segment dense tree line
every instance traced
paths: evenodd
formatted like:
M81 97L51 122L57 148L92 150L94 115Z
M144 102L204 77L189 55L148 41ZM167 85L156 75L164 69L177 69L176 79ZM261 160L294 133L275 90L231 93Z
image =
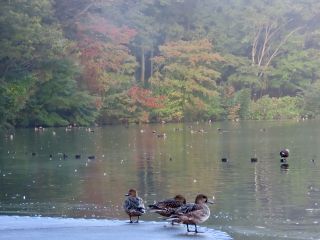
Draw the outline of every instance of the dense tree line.
M320 57L320 3L316 0L286 0L280 1L248 0L86 0L2 0L0 6L0 125L4 127L11 126L64 126L69 124L88 125L94 123L104 124L118 122L182 121L216 119L272 119L295 118L303 116L315 117L319 115L320 77L319 65Z

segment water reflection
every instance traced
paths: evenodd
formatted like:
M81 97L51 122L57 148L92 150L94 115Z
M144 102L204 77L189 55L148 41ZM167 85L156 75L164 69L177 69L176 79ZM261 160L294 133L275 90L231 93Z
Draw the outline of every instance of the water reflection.
M223 228L232 233L237 234L258 235L263 239L287 237L302 239L315 239L319 236L320 198L320 179L318 163L320 134L317 121L300 123L292 122L251 122L200 124L175 124L131 126L127 128L120 126L97 128L91 131L81 128L68 131L64 129L48 129L42 132L25 129L17 130L12 139L2 136L0 147L0 214L8 214L45 215L98 218L127 218L122 210L123 196L129 188L135 187L147 203L173 196L178 193L184 195L189 201L193 201L196 194L203 193L216 198L216 205L212 207L212 216L205 224ZM279 150L285 147L290 149L290 170L281 172ZM154 220L158 218L152 214L147 214L143 219ZM255 164L250 161L253 155L259 159ZM221 162L222 157L228 158L229 162ZM95 155L94 159L87 158ZM74 156L81 155L81 159Z

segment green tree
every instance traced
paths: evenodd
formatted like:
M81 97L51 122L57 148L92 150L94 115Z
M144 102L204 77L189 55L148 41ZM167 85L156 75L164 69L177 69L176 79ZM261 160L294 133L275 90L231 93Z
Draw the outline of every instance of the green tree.
M98 113L96 103L96 98L91 96L86 92L79 89L75 80L76 75L75 68L71 62L66 60L60 60L53 62L49 62L44 67L51 77L46 81L37 85L34 89L36 97L29 100L24 108L21 110L17 119L17 125L26 127L39 125L46 126L65 126L70 124L83 125L88 125L94 122Z
M160 110L158 113L162 118L179 121L183 119L188 120L192 120L203 117L213 117L208 115L208 112L214 112L211 108L216 108L216 114L219 110L219 94L217 90L216 82L220 75L215 69L214 63L222 61L222 57L218 54L213 52L213 47L209 40L203 38L202 40L170 42L165 45L160 47L160 56L155 57L154 60L156 67L156 72L151 81L153 89L161 95L167 96L166 108Z

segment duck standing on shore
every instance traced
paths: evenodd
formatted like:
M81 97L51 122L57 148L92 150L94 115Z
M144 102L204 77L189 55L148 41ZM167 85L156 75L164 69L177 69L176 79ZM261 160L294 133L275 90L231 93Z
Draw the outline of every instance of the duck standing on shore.
M179 194L172 198L160 201L157 202L151 205L149 205L151 212L154 212L159 214L162 216L169 217L173 214L174 214L177 209L185 204L186 204L186 199L181 195Z
M197 227L197 223L198 224L205 222L210 216L210 210L208 206L207 207L207 203L209 203L213 204L213 202L209 201L207 196L203 194L200 194L196 196L195 203L189 203L184 205L176 210L174 214L170 216L169 220L173 222L181 223L187 225L187 231L189 232L193 232L198 233ZM195 226L195 230L193 231L189 230L189 225L193 225Z
M134 222L137 223L139 222L139 217L145 213L145 207L142 198L138 197L137 191L134 189L130 189L126 195L127 197L124 202L124 204L123 206L125 211L128 215L130 219L130 223L133 223L132 218L133 217L137 217L137 220Z

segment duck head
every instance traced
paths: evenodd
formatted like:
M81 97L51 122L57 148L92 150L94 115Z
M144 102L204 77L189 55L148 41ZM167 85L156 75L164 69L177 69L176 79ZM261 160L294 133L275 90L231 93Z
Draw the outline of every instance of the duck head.
M208 203L212 204L215 202L208 200L208 197L206 195L202 194L198 194L195 200L196 205L197 204L201 204Z
M182 204L186 204L186 199L181 195L179 194L174 197L175 201L181 202Z
M135 197L137 196L137 191L134 189L129 189L128 193L124 196L128 196Z

